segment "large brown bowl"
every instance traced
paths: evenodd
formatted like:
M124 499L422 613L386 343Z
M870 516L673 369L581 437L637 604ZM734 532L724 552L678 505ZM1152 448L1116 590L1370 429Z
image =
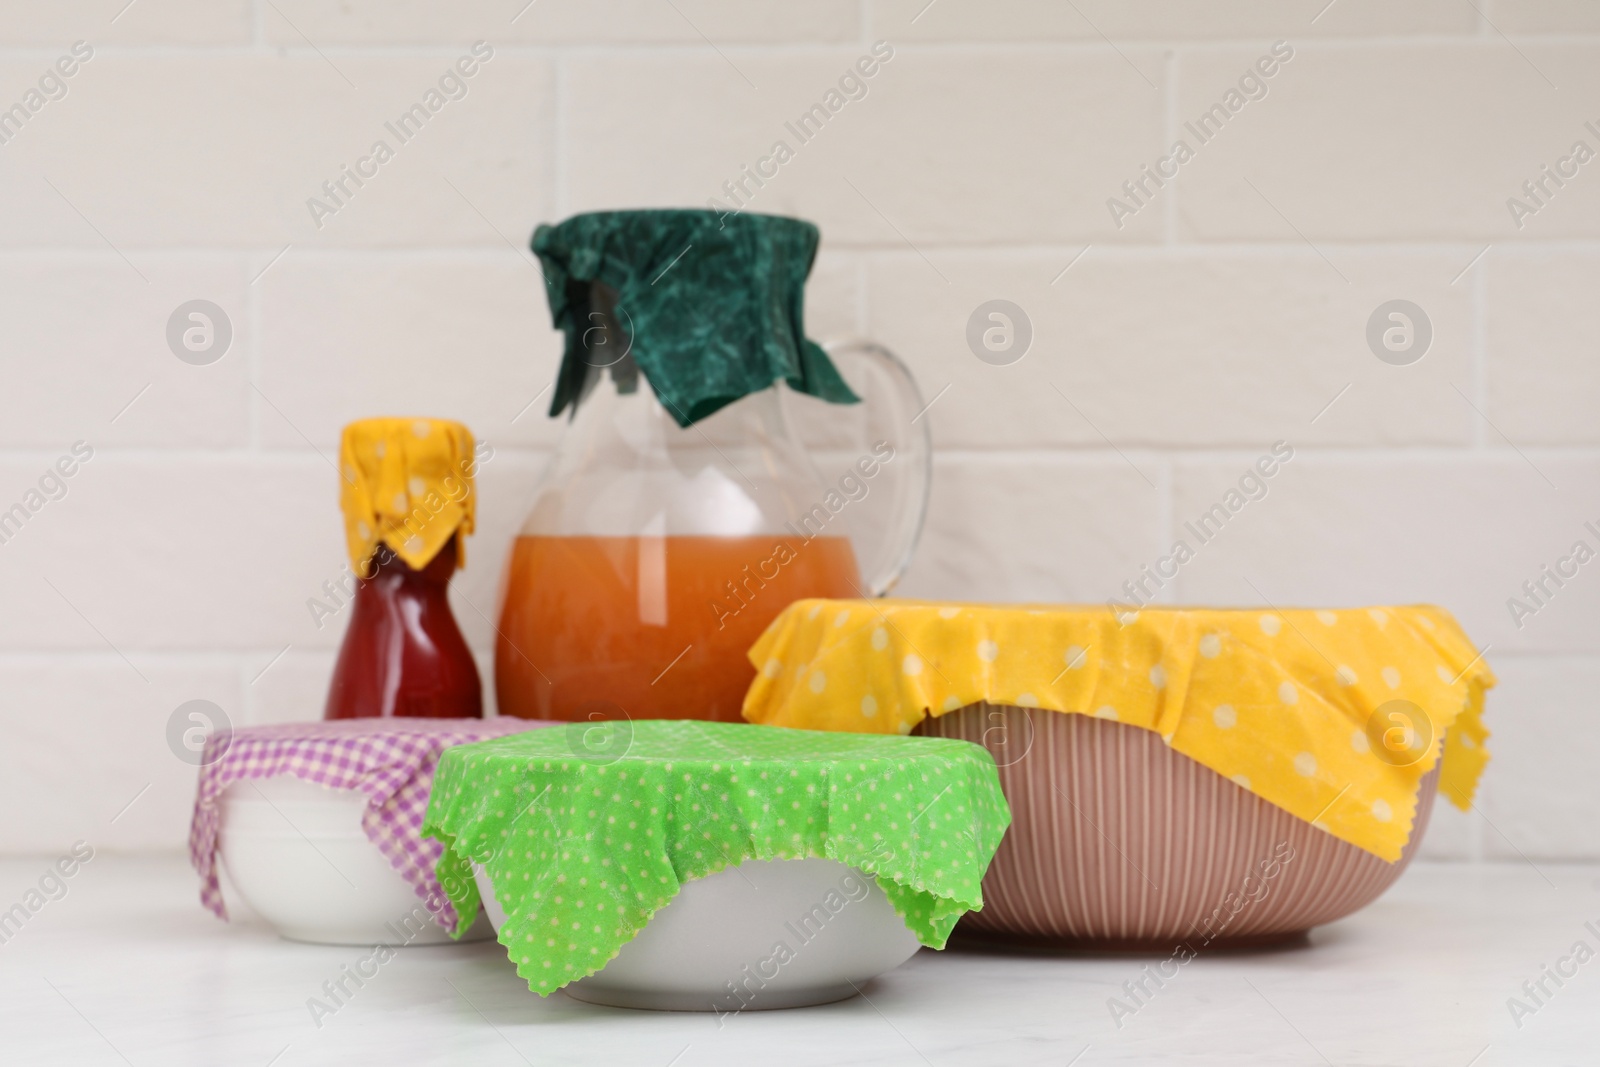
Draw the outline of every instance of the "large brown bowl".
M1172 950L1179 941L1193 949L1285 942L1357 910L1379 897L1404 872L1427 825L1436 791L1437 766L1421 783L1413 834L1399 861L1391 864L1312 826L1166 745L1154 731L1088 716L978 703L920 724L918 733L982 743L993 754L1014 819L982 883L984 907L964 917L957 933L969 938L1069 947Z

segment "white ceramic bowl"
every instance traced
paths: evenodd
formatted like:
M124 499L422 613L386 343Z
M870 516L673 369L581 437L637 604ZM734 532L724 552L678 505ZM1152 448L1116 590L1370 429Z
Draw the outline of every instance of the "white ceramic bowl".
M812 858L796 860L750 861L688 883L600 972L565 986L563 991L579 1000L613 1006L661 1010L729 1012L797 1007L831 1002L856 995L859 985L905 962L921 947L872 878L838 861ZM482 867L474 871L487 914L497 929L506 916ZM793 955L783 964L774 962L776 943L787 944ZM830 892L846 902L831 913L822 903Z
M452 940L433 920L414 891L365 834L360 823L368 798L360 791L334 790L290 776L238 781L223 794L219 849L228 880L246 903L287 940L363 946L438 944ZM463 940L484 940L493 933L482 913Z

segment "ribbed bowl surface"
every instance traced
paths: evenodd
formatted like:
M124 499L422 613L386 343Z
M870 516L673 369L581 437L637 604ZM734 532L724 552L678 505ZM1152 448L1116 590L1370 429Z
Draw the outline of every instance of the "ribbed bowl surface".
M1082 715L979 703L922 723L917 733L983 743L994 756L1014 819L982 884L984 908L963 918L957 933L981 938L1091 947L1166 947L1183 940L1193 948L1285 940L1356 911L1381 895L1402 874L1427 826L1436 792L1437 768L1422 781L1414 830L1402 858L1392 865L1299 819L1164 744L1153 731Z

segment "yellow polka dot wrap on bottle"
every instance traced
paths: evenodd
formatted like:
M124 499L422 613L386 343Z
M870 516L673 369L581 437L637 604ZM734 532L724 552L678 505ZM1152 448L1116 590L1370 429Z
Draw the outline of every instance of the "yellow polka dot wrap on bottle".
M993 760L982 747L964 741L829 733L688 720L606 723L607 741L596 748L586 733L602 727L583 722L445 750L438 764L423 833L446 844L436 873L460 916L475 915L479 896L469 864L482 864L507 915L496 934L530 988L543 995L602 969L688 882L744 861L825 858L850 865L873 877L907 927L925 945L942 949L959 916L982 907L981 881L1011 819Z
M1147 609L1117 615L1105 607L1003 606L908 601L806 600L789 605L749 651L757 673L742 710L751 722L811 729L905 734L923 720L981 702L1096 716L1157 732L1171 748L1344 841L1393 862L1409 840L1420 780L1442 759L1440 791L1460 808L1467 809L1488 755L1480 711L1494 675L1452 617L1440 608L1425 606L1324 610Z
M341 501L351 565L359 573L367 573L367 563L381 542L417 571L427 566L455 533L472 534L475 521L474 477L478 459L470 430L456 421L429 418L389 417L356 421L343 428L340 452ZM458 545L458 560L464 565L464 545Z

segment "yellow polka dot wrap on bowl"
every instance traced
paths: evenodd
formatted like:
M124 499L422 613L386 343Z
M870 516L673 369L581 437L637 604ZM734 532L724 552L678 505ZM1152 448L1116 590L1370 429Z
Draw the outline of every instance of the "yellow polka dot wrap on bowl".
M388 417L356 421L343 428L340 453L341 500L351 564L360 573L366 573L367 562L382 542L415 570L427 566L459 528L463 535L473 533L475 520L474 476L477 462L473 437L464 424L433 418ZM464 545L458 547L458 560L464 565Z
M1116 615L1104 607L1022 606L813 599L790 604L749 651L757 673L742 710L751 722L813 729L906 734L923 720L981 702L1097 716L1157 732L1170 747L1334 836L1391 862L1398 859L1410 836L1420 781L1442 759L1440 790L1460 808L1467 808L1488 757L1480 711L1494 675L1449 613L1431 606L1320 610L1149 609ZM1392 723L1411 724L1444 740L1403 761L1384 749ZM1392 715L1411 707L1410 720Z

